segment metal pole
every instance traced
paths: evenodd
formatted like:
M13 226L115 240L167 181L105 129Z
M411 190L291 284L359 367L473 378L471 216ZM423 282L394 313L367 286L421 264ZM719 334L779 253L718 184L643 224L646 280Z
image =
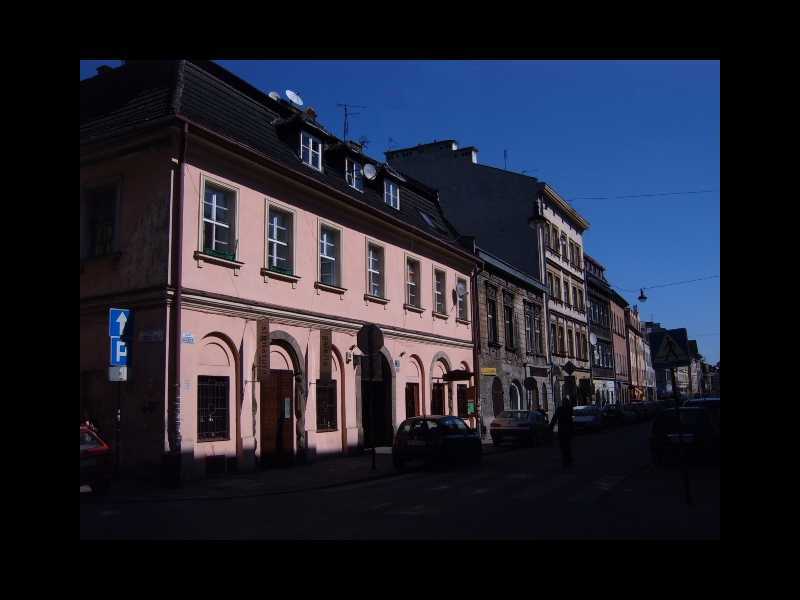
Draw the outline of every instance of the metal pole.
M683 436L682 425L680 420L679 405L679 394L677 390L676 382L675 367L671 367L671 374L675 404L675 412L677 420L678 433L679 437L679 457L683 480L686 500L688 506L693 506L688 475L688 471L685 463L683 445Z
M369 391L368 394L368 400L370 411L370 433L372 449L372 463L371 470L376 470L376 455L375 440L374 417L374 404L372 403L373 395L371 388L372 388L375 382L370 382L368 386Z
M117 395L117 406L116 415L115 436L116 440L115 447L115 466L114 473L115 477L119 477L120 449L121 416L121 390L122 382L119 380L117 387L118 392Z

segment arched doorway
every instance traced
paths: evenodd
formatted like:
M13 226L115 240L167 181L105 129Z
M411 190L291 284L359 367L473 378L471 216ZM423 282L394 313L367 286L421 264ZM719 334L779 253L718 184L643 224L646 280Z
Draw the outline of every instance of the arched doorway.
M372 382L361 379L361 393L362 425L364 433L364 442L366 447L381 446L391 446L393 442L392 411L393 372L385 356L381 353L380 358L382 369L382 382Z
M538 388L535 384L529 389L526 388L526 410L537 410L540 408L539 403Z
M542 409L546 412L544 413L549 413L549 409L548 396L547 388L545 383L542 383L542 391L541 395L542 401Z
M519 388L518 384L514 382L510 385L509 392L509 396L510 400L509 405L510 410L522 410L523 408L522 395Z
M496 417L504 410L504 396L502 383L499 378L495 377L492 383L492 396L493 416Z

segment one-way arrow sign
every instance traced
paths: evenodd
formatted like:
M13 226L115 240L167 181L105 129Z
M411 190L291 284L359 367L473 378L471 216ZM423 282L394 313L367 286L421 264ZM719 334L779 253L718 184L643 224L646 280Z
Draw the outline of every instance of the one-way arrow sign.
M124 337L125 333L125 328L129 318L130 313L130 309L123 309L111 308L109 314L109 337L115 338Z

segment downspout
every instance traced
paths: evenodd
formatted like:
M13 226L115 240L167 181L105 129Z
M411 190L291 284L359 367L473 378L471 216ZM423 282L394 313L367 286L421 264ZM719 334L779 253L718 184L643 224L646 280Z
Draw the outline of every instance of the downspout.
M186 149L187 149L188 124L184 123L181 136L178 165L177 224L177 234L174 246L175 250L174 264L175 272L174 282L175 288L173 307L175 327L173 331L174 335L173 344L174 349L173 372L173 385L174 389L169 426L169 446L170 454L179 458L181 451L181 433L180 429L181 417L181 341L182 319L181 311L182 295L182 257L184 186ZM176 468L180 473L180 465L176 462Z
M475 396L474 398L476 409L476 428L481 438L483 438L482 425L481 396L479 357L480 331L480 327L478 303L477 277L480 271L479 265L475 265L472 270L470 278L472 291L471 313L472 311L473 356ZM473 254L477 255L477 250L474 238L473 239Z

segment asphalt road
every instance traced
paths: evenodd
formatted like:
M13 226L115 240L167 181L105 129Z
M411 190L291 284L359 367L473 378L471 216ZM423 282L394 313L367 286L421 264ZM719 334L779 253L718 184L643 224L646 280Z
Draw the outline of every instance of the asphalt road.
M439 470L418 470L387 479L329 489L261 497L117 505L81 503L81 539L460 539L720 539L720 467L692 467L689 471L693 506L687 506L681 473L677 468L654 468L650 463L647 441L650 422L599 433L580 435L574 439L575 465L569 471L562 468L558 447L525 448L485 457L481 465Z

